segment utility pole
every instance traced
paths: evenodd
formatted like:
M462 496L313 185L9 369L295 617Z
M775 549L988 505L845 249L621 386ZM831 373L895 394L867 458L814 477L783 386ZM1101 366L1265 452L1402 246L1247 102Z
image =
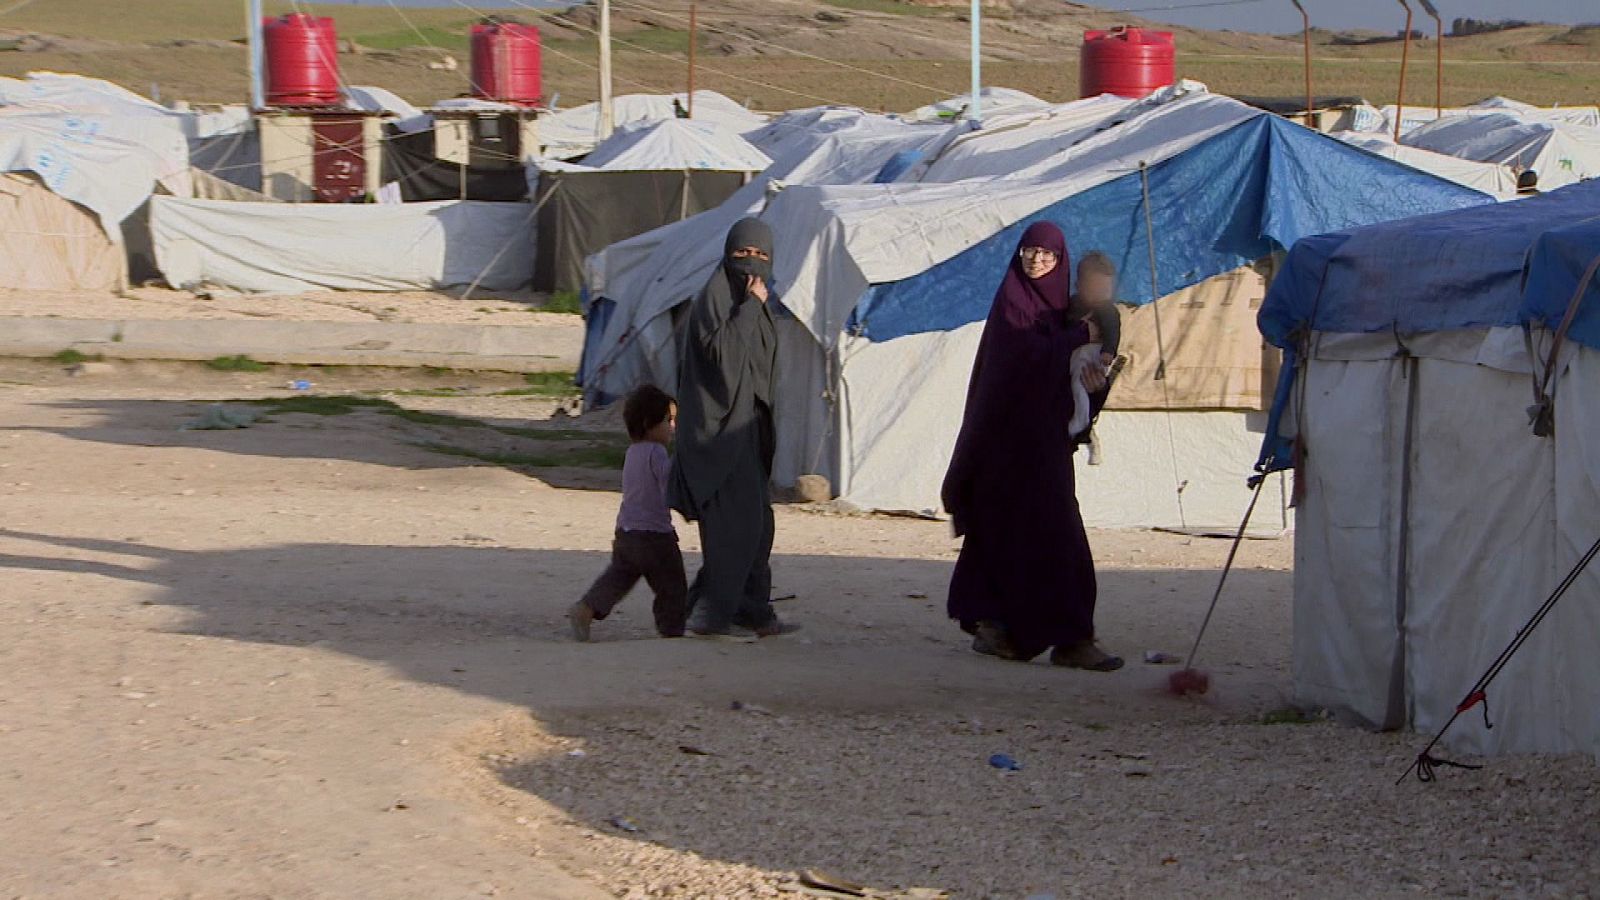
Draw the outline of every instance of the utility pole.
M971 0L970 22L971 26L971 99L969 107L969 118L976 123L981 123L981 10L982 0Z
M599 111L600 115L598 136L602 141L613 133L615 123L612 99L612 75L610 23L610 0L599 0Z
M689 10L688 67L686 109L689 118L693 119L695 86L696 48L698 33L697 0L691 0Z
M250 94L251 110L259 110L264 108L263 67L263 23L260 0L247 0L246 4Z

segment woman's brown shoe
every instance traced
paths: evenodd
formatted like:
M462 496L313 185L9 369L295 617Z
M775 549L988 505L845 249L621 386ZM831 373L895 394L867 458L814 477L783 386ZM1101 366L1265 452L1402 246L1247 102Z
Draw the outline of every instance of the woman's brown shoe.
M1050 662L1054 665L1100 672L1111 672L1123 667L1124 659L1108 654L1091 641L1085 641L1063 647L1058 647L1052 650Z

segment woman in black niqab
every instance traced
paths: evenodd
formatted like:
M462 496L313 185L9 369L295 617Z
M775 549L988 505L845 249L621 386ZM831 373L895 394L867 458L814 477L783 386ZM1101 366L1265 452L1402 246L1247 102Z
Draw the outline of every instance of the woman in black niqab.
M691 306L680 345L676 453L668 488L668 504L699 526L704 560L689 594L693 613L688 630L700 636L728 635L738 626L768 637L794 629L779 622L772 609L770 560L774 526L769 488L775 447L773 411L777 345L775 323L768 303L772 271L773 237L767 224L749 217L735 224L727 236L723 261Z

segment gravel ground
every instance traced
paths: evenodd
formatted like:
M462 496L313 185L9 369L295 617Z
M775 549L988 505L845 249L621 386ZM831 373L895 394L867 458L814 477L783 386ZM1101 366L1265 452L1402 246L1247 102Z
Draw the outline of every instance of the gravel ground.
M203 294L146 286L118 295L93 292L52 292L0 290L0 316L46 316L68 318L190 319L269 319L281 321L395 322L404 323L508 325L513 326L563 328L573 332L575 341L581 341L582 320L575 315L537 312L546 297L522 291L513 295L479 294L465 300L442 292L314 292L296 295L260 295L225 292Z
M1178 710L1171 721L1108 726L1082 717L915 711L870 714L822 709L743 711L679 705L670 713L639 710L625 717L573 717L561 733L490 761L508 783L567 807L603 862L604 883L621 896L772 896L802 868L817 868L878 887L934 886L960 897L1093 896L1589 896L1599 872L1600 804L1593 765L1585 759L1500 759L1482 773L1449 774L1435 784L1394 783L1418 744L1414 736L1370 735L1328 723L1268 725L1249 720L1198 721ZM1022 770L1002 773L987 762L997 752L1019 761Z
M1200 656L1214 689L1198 703L1159 690L1171 668L1138 663L1145 650L1184 653L1209 600L1226 543L1157 533L1095 532L1102 640L1131 665L1108 676L976 656L942 610L956 543L943 523L779 508L774 566L781 614L805 626L798 636L751 645L653 639L646 598L630 598L586 646L570 642L563 612L603 567L616 511L614 470L514 470L418 446L445 439L492 451L518 435L370 412L339 416L282 415L237 432L180 431L213 400L283 393L283 373L213 373L201 366L117 364L104 376L70 378L57 365L0 362L0 664L9 675L0 690L0 896L121 897L620 897L739 898L796 893L795 874L810 868L886 891L924 886L960 897L1586 896L1600 879L1600 781L1590 758L1497 758L1479 772L1444 771L1436 784L1394 783L1423 739L1313 724L1264 724L1290 700L1291 541L1247 542ZM509 424L611 429L615 423L555 420L556 400L495 395L508 381L447 375L481 395L391 395L396 402ZM318 391L433 388L438 376L330 370ZM700 550L693 528L681 529L691 572ZM989 765L998 752L1022 764L1014 773Z

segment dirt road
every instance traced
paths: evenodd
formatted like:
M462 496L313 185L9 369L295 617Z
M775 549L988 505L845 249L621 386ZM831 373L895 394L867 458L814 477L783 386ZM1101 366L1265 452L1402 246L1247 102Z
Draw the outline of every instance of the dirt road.
M1204 704L1173 700L1156 690L1169 669L1138 664L1145 649L1185 653L1226 546L1155 534L1097 533L1103 639L1133 663L1109 677L977 658L942 612L954 544L940 523L780 510L776 568L783 613L806 626L800 636L748 646L650 639L648 602L636 596L584 646L567 641L561 612L602 566L615 508L615 471L546 469L532 475L422 448L421 424L379 412L281 416L240 431L180 431L210 401L261 391L266 377L140 366L73 380L39 365L0 364L0 785L0 897L743 897L781 894L799 869L815 867L880 888L926 886L961 896L1383 896L1419 893L1579 896L1596 881L1600 806L1592 761L1513 759L1427 787L1392 785L1416 739L1370 735L1329 724L1262 724L1288 698L1289 542L1249 543L1203 656L1217 690ZM428 401L505 424L541 424L554 402L504 397ZM1011 754L1023 769L1005 774L987 764L992 753Z

